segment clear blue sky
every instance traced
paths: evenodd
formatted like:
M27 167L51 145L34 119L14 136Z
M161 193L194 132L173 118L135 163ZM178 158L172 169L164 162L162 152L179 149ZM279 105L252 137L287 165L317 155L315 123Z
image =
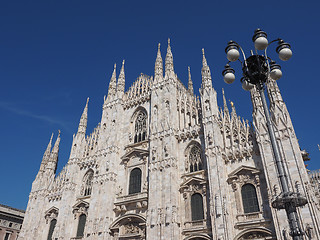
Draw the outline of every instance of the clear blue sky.
M282 65L283 77L278 83L292 118L301 147L310 152L309 170L320 168L320 153L317 148L319 137L319 96L320 80L318 76L320 48L318 42L320 38L319 23L319 1L138 1L102 1L58 0L54 1L0 1L0 81L0 133L1 170L0 177L0 203L23 209L26 207L31 186L39 168L42 156L52 132L57 136L58 128L62 131L58 170L67 162L71 148L72 134L76 131L86 98L90 96L88 127L88 133L100 122L103 98L106 93L114 63L120 64L125 58L126 90L141 72L152 76L158 41L162 44L162 57L165 57L167 38L171 39L175 70L182 82L187 83L187 66L191 67L192 76L197 94L201 79L201 48L205 48L207 60L212 72L213 84L218 93L218 99L221 106L221 89L224 88L227 98L235 102L238 114L251 121L252 106L249 97L249 93L242 90L239 81L241 72L236 67L237 81L232 85L227 85L223 82L221 72L226 62L224 49L228 41L232 39L238 42L249 52L253 47L251 39L253 32L258 26L266 31L270 40L280 37L291 43L294 55L289 62L281 62L277 57L274 46L269 49L269 55L278 61Z

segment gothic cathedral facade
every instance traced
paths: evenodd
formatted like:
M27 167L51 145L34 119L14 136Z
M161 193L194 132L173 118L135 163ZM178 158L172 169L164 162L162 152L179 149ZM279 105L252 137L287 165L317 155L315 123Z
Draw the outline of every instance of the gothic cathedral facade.
M60 138L60 132L52 149L52 137L44 154L39 171L33 183L23 225L18 240L98 239L115 240L143 239L152 240L220 240L269 239L290 240L289 229L285 211L272 208L271 202L281 191L259 94L255 89L250 90L253 107L253 126L238 116L234 104L229 111L223 92L223 107L219 108L217 102L217 93L212 84L211 74L203 50L202 82L200 90L200 98L195 96L189 68L188 88L183 85L174 71L173 58L169 41L164 68L159 45L155 65L154 76L140 75L130 88L125 92L125 82L124 61L117 79L115 66L110 82L107 96L104 100L101 122L90 135L86 135L88 104L87 100L77 132L74 136L69 160L60 173L56 175ZM291 189L304 195L308 201L307 205L298 209L298 216L302 224L305 239L320 239L319 199L310 182L291 119L276 82L270 79L267 84L267 90L270 100L270 111Z

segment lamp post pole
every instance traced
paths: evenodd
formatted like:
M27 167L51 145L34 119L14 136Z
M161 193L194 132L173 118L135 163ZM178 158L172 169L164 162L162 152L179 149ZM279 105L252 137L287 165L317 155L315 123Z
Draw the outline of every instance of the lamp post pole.
M272 148L275 163L277 170L282 192L272 201L272 207L278 209L285 209L290 229L290 234L293 240L303 240L303 234L297 213L297 207L305 205L307 202L306 198L302 196L302 194L290 191L288 179L284 167L283 161L281 157L274 130L271 120L266 98L264 93L265 89L265 84L270 77L275 80L281 79L282 74L280 66L270 59L267 55L266 49L269 45L267 38L267 34L258 28L254 33L253 40L257 54L246 58L245 54L240 45L233 41L230 41L226 49L227 57L229 61L223 72L224 81L229 84L235 80L234 70L229 65L230 62L237 61L240 55L239 50L241 50L244 60L242 64L243 78L241 79L243 90L250 90L255 86L259 92L261 100ZM291 48L289 44L280 39L277 39L269 43L278 41L278 46L276 50L279 54L280 59L286 61L292 56ZM257 50L264 50L264 55L258 55Z

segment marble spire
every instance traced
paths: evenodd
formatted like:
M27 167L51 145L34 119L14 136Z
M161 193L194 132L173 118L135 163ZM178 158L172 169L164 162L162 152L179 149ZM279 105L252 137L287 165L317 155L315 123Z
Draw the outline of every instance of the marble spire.
M122 61L122 66L120 72L117 85L117 92L124 93L125 85L125 75L124 68L125 60Z
M170 37L168 40L167 55L166 53L165 64L165 75L170 74L168 73L172 73L174 72L173 57L171 50L170 41Z
M155 80L156 82L159 78L163 77L163 61L161 55L160 47L160 43L158 44L158 48L157 55L155 65Z
M191 73L189 65L188 67L188 91L192 94L194 94L193 83L191 77Z

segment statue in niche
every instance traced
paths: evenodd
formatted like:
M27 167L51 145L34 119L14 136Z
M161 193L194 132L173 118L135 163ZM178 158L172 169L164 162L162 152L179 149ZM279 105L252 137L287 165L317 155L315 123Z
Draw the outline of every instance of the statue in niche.
M300 185L299 181L296 181L295 183L296 193L300 193Z
M130 142L132 142L133 139L132 134L133 133L129 133L128 136Z
M168 157L169 148L168 144L165 144L163 150L164 148L164 153L165 157Z
M120 186L118 186L118 190L116 195L119 197L122 196L123 192L123 188Z
M282 232L282 234L284 238L284 240L289 240L289 238L288 231L285 229L283 229Z
M219 217L222 213L222 208L220 198L218 194L216 194L215 197L215 202L216 216Z
M148 191L148 183L149 182L145 181L143 187L143 191Z
M153 129L155 133L157 130L158 115L158 108L156 104L154 107L154 114L153 118L154 118L152 122L153 122Z
M170 105L169 101L167 101L165 102L166 112L166 120L167 128L170 129Z
M313 230L313 228L311 224L307 223L306 226L305 233L310 240L314 237Z
M178 218L177 213L177 206L172 206L172 218L171 219L172 223L178 222L177 221Z
M152 159L155 160L156 158L156 148L154 145L152 148Z
M213 138L212 133L210 130L207 136L208 142L210 146L213 142Z
M279 192L278 186L276 185L274 185L273 188L274 193L274 197L278 196Z
M106 172L110 171L109 170L110 161L108 159L106 162Z
M223 196L223 200L222 209L224 215L227 215L228 213L226 205L227 199L226 201L226 196Z

